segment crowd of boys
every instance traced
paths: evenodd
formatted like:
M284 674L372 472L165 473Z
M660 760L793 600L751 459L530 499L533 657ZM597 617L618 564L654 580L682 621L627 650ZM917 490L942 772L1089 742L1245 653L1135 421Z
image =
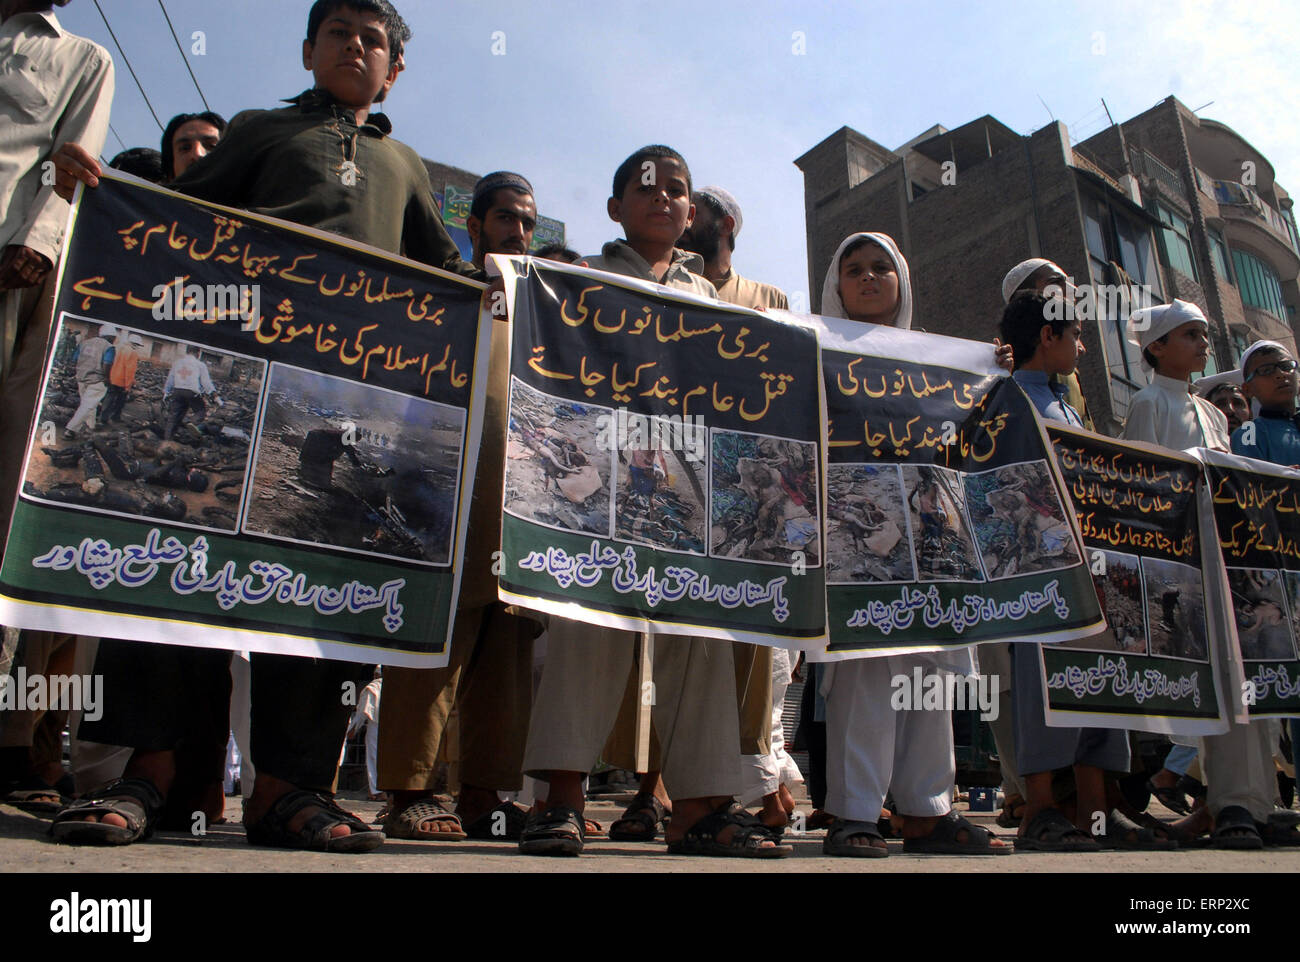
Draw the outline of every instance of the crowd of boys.
M505 606L497 598L489 553L499 541L506 425L508 324L493 323L486 410L450 664L439 670L386 669L377 741L377 785L390 799L382 833L340 806L333 795L349 712L338 692L370 680L374 666L265 654L250 657L252 786L242 821L252 844L346 852L372 851L388 837L430 840L510 838L527 854L576 855L601 828L584 816L584 779L600 757L626 759L636 712L633 682L645 637ZM410 30L388 0L318 0L310 9L301 58L314 83L280 109L178 116L167 126L158 156L141 149L120 154L113 164L195 197L322 229L482 281L488 254L526 254L538 219L531 183L518 173L491 173L477 183L467 224L474 252L465 262L445 230L423 163L376 110L402 71ZM132 844L201 810L219 815L231 692L230 652L24 632L16 661L39 673L88 664L105 680L105 711L74 726L75 801L47 718L6 716L0 754L9 800L51 813L53 838L73 844ZM782 748L779 704L792 669L784 652L687 636L654 637L651 768L610 838L649 842L663 831L670 853L776 858L792 854L781 835L795 808L789 784L800 777ZM1007 667L1014 724L999 729L999 752L1012 781L1024 787L1016 849L1089 852L1099 847L1166 849L1211 832L1213 844L1231 848L1300 844L1300 833L1277 817L1270 727L1238 724L1199 745L1206 803L1170 825L1134 808L1117 787L1133 763L1126 732L1044 726L1036 645L1017 644ZM45 106L21 103L8 76L0 80L0 107L21 119L28 141L0 131L0 152L20 162L17 176L0 169L0 289L7 304L0 462L21 463L34 397L49 340L51 301L33 298L57 261L59 238L33 226L55 220L78 182L95 187L113 80L106 52L61 30L47 0L0 0L0 55L23 56L47 71ZM1209 327L1196 306L1178 300L1137 315L1134 327L1154 381L1134 398L1124 437L1176 447L1208 446L1286 465L1300 464L1295 360L1276 342L1259 342L1243 356L1239 384L1217 381L1205 388L1214 404L1189 392L1188 378L1206 367ZM685 158L667 146L633 152L615 171L607 211L624 233L584 264L761 311L787 308L783 292L738 275L730 259L744 220L738 201L722 187L695 187ZM876 766L879 798L851 798L854 782L835 775L828 854L881 858L889 814L880 804L894 776L927 785L934 807L904 819L905 850L994 856L1012 849L950 812L952 741L932 738L926 758ZM1050 320L1049 298L1063 293L1064 275L1052 262L1034 258L1013 268L1004 282L1006 364L1043 418L1087 427L1073 371L1083 347L1078 323ZM910 326L912 293L905 259L888 236L862 233L845 240L828 275L825 301L850 320ZM458 718L461 791L453 812L434 794L454 712ZM94 431L98 400L120 382L81 345L88 372L99 375L72 430ZM841 728L858 717L851 701L866 690L845 671L823 684ZM869 754L876 731L856 729L831 740ZM0 493L6 523L18 479L6 468ZM545 627L545 659L539 685L533 682L534 646ZM533 778L533 808L501 800L522 787ZM55 186L39 185L42 163L54 160ZM1073 792L1063 799L1055 776L1072 772ZM117 395L101 419L121 414ZM1251 399L1261 408L1247 433Z

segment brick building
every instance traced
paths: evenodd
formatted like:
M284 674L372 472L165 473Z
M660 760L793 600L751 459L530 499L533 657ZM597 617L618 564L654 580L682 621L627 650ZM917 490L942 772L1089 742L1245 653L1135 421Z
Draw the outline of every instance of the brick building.
M1290 198L1274 180L1272 166L1248 142L1223 124L1199 118L1173 97L1072 147L1066 127L1058 121L1022 137L989 115L950 131L936 125L893 151L844 126L794 161L804 174L810 291L817 311L824 274L838 242L856 230L884 231L894 237L911 265L917 328L987 341L994 335L1003 304L999 285L1007 269L1029 256L1050 257L1080 284L1146 286L1157 304L1177 297L1198 303L1212 321L1212 370L1234 367L1245 345L1265 337L1295 346L1300 250ZM1137 351L1124 338L1125 319L1113 304L1101 304L1098 318L1085 323L1087 352L1078 371L1098 430L1118 433L1132 394L1147 383Z

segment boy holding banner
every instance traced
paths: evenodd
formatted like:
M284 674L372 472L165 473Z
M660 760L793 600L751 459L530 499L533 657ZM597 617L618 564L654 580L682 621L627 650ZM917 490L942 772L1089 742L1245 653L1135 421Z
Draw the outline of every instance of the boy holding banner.
M757 820L736 808L733 798L743 785L732 645L690 636L654 635L653 684L649 693L661 754L664 783L674 802L667 837L670 853L770 858L790 855ZM544 811L531 815L520 842L520 852L538 855L579 855L584 839L582 776L593 766L617 717L627 678L637 662L635 633L554 617L550 618L547 657L532 716L524 762L525 773L550 782ZM680 154L664 146L648 146L628 157L617 169L607 207L610 218L623 225L627 239L606 243L600 256L586 258L588 266L716 298L714 286L696 273L703 260L675 246L694 214L689 169Z
M173 188L200 198L288 219L463 274L480 277L480 271L462 262L440 219L425 168L414 151L391 138L388 117L371 111L396 82L409 29L388 0L318 0L310 9L301 62L314 75L314 85L282 109L244 112L234 119L219 146L175 181ZM249 842L260 845L346 852L372 851L385 837L334 803L331 788L350 709L339 696L349 682L359 688L370 678L372 667L347 662L264 654L252 655L252 753L258 777L243 816ZM195 704L218 704L229 692L229 652L123 642L102 645L96 670L104 672L114 711L80 733L85 739L135 748L123 779L95 791L59 814L52 829L56 840L96 844L128 844L149 835L175 775L175 753ZM67 145L57 157L59 191L68 198L77 180L95 187L99 168L93 157L76 145Z
M1194 304L1176 299L1170 304L1141 309L1132 315L1129 328L1137 337L1145 365L1154 371L1151 385L1134 395L1122 438L1156 444L1179 450L1201 446L1226 452L1230 445L1225 416L1213 404L1191 393L1188 377L1206 367L1209 351L1208 324L1202 311ZM1256 824L1266 824L1273 807L1274 773L1267 726L1237 724L1230 708L1228 733L1202 739L1202 759L1208 792L1207 805L1215 824L1214 839L1217 848L1248 850L1262 848L1263 842ZM1235 692L1224 703L1236 702Z
M1296 422L1297 362L1280 343L1265 340L1251 345L1241 358L1242 392L1247 400L1259 401L1259 417L1236 428L1231 438L1232 452L1239 455L1293 467L1300 467L1300 427ZM1300 755L1296 740L1300 733L1300 719L1293 718L1290 723L1293 752Z
M1035 851L1096 851L1100 844L1089 835L1094 813L1107 811L1105 771L1127 772L1131 756L1125 731L1099 728L1049 728L1044 721L1040 646L1020 642L1012 645L1012 701L1017 767L1026 784L1026 807L1015 847ZM1066 391L1060 380L1074 373L1079 355L1084 352L1078 320L1047 320L1049 300L1038 292L1013 295L1001 319L1002 338L1013 347L1015 366L1013 376L1043 419L1083 428L1083 420L1065 398ZM1057 806L1052 787L1054 770L1073 767L1077 796L1073 823ZM1149 830L1122 819L1117 811L1106 817L1108 837L1112 828L1155 846Z

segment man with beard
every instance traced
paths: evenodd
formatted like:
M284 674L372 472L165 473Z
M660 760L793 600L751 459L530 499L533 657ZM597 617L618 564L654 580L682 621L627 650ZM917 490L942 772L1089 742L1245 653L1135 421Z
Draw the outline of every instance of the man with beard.
M378 749L378 785L391 796L383 832L393 838L451 841L466 838L518 840L526 813L512 802L499 803L497 791L516 792L522 787L522 762L532 704L532 644L538 626L514 614L497 600L493 553L499 547L508 393L508 323L493 323L483 433L476 473L450 662L445 668L428 670L391 667L386 670L381 715ZM537 217L531 184L519 174L499 170L478 180L466 224L473 246L473 265L483 268L487 254L527 254ZM454 815L434 798L438 756L453 708L459 711L461 793Z
M679 247L699 254L705 261L704 276L714 284L720 300L755 310L788 309L788 300L784 292L774 286L741 277L732 267L731 258L742 223L741 209L733 195L721 187L707 186L697 190L691 197L696 209L696 216L679 241Z

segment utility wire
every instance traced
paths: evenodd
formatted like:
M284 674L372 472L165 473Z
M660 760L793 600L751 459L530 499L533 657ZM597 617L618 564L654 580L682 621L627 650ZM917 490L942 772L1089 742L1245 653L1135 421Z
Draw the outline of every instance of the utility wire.
M204 105L206 110L210 111L211 109L192 69L190 66L189 60L184 51L165 7L163 0L159 0L159 4L165 18L182 59Z
M134 81L160 130L164 128L147 96L141 83L114 32L98 0L94 0L95 5L101 16L109 33L121 55Z
M115 129L110 122L109 128L112 133L114 137L118 142L122 150L126 150L127 148L121 137Z

